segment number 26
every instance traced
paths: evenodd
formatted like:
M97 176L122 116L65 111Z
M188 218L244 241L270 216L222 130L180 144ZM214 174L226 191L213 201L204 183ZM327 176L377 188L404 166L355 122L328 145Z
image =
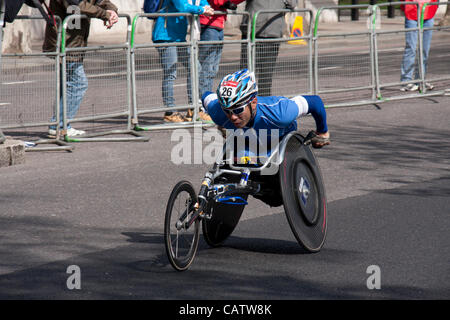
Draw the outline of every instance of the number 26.
M232 94L232 88L228 87L223 87L222 90L222 96L230 97Z

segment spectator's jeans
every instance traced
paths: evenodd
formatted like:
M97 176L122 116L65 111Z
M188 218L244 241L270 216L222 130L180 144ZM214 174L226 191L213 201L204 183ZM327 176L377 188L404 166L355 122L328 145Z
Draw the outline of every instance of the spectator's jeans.
M199 61L200 65L199 78L199 96L202 97L203 93L207 91L214 91L213 86L214 80L218 72L220 62L223 48L223 44L210 44L204 45L199 42ZM202 27L201 32L201 41L223 41L224 37L224 31L213 28L207 27Z
M408 81L412 80L414 70L415 72L415 79L420 79L418 61L416 61L416 51L418 35L418 31L408 31L405 35L406 44L401 67L401 81ZM426 74L428 57L432 36L432 30L426 30L423 34L423 71L424 75ZM418 22L414 20L405 19L405 28L417 28ZM433 27L434 23L434 19L424 20L423 28L428 28Z
M175 107L174 90L174 82L177 77L177 62L180 61L187 70L187 87L188 103L192 104L191 74L190 71L190 50L186 47L181 47L171 46L169 47L157 47L158 53L159 51L160 60L163 70L162 93L163 102L165 107L170 108ZM170 114L176 110L170 110L165 114Z
M82 62L66 62L66 87L67 107L66 114L68 122L75 117L79 109L84 96L88 88L88 80L86 76ZM60 127L63 128L63 108L62 91L63 87L62 78L62 73L61 75L61 83L60 116ZM54 116L51 121L57 121ZM51 129L55 129L55 126L50 126ZM68 123L67 127L70 128L70 124Z

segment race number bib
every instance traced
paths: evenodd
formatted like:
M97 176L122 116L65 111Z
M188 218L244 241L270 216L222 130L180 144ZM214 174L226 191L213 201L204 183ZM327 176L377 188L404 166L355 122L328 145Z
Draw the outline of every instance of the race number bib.
M221 96L224 98L228 98L234 96L238 85L238 82L232 81L226 81L222 83L221 90Z

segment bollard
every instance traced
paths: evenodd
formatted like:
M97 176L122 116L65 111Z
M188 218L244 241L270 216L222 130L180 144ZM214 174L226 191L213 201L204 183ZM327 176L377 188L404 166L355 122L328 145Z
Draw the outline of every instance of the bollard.
M387 17L390 18L395 18L395 7L391 5L386 9L388 10L387 13ZM392 0L388 0L389 3L392 3Z
M351 11L351 20L354 21L358 21L359 19L359 9L357 8L352 8ZM352 0L352 5L357 5L359 4L359 0Z

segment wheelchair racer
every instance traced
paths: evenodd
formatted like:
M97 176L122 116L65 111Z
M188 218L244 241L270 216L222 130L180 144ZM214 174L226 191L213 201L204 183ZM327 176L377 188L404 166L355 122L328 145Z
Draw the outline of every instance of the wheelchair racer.
M281 138L290 132L297 130L297 123L296 119L307 114L311 114L316 122L316 129L314 137L311 139L311 143L314 148L319 148L330 144L330 136L327 125L325 107L320 97L315 95L307 96L296 96L290 99L282 96L275 96L261 97L257 96L258 89L254 73L244 69L225 76L221 81L217 89L216 93L210 92L205 92L202 97L202 103L204 108L218 126L228 129L243 129L244 131L253 128L257 133L259 129L264 129L268 130L269 134L272 129L277 129L280 137Z

